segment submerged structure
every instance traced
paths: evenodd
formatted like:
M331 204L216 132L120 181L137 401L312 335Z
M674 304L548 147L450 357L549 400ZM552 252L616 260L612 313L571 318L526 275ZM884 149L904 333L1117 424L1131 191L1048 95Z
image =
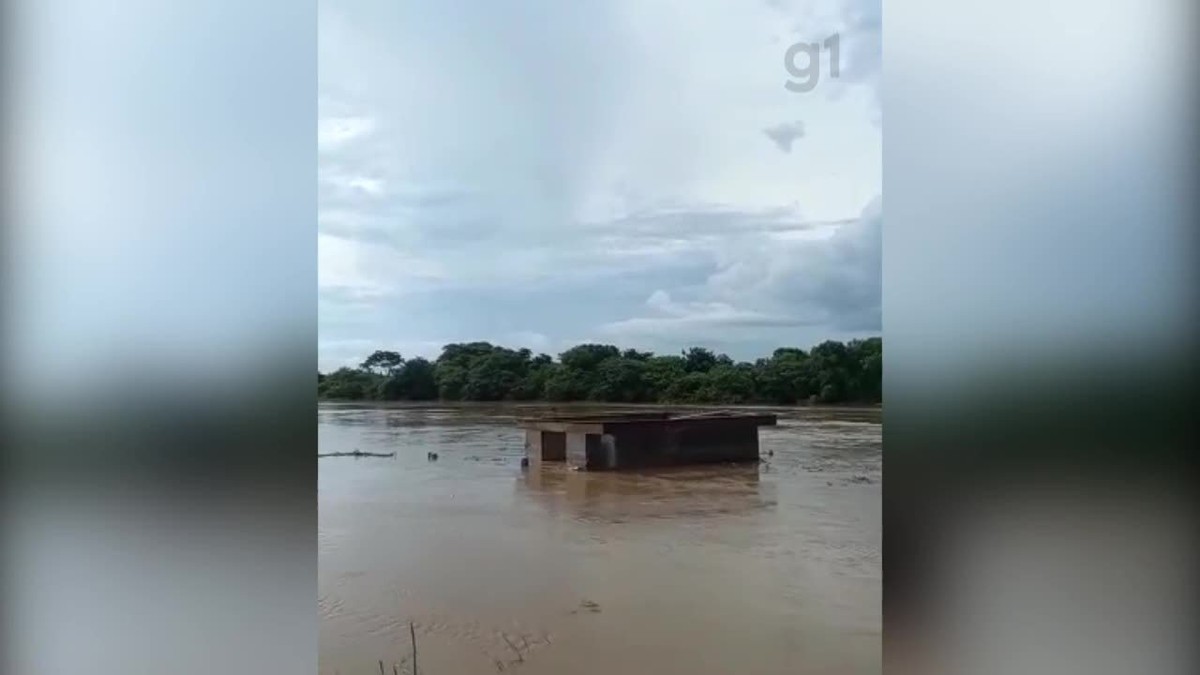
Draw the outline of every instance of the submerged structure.
M518 420L525 433L525 452L531 466L543 462L565 462L571 467L588 470L608 470L725 462L753 462L759 459L758 427L776 425L776 416L772 414L750 414L722 411L700 413L638 412L557 414Z

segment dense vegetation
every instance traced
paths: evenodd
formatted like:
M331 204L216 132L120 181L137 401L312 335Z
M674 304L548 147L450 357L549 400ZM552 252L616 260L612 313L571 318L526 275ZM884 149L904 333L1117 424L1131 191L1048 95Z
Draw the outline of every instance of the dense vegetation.
M561 353L556 361L546 354L533 355L529 349L514 350L484 342L448 344L434 363L422 358L404 359L395 351L375 351L356 368L345 367L328 374L318 374L318 395L328 399L487 401L587 401L633 403L775 404L860 402L869 404L881 400L882 340L878 337L847 342L827 341L808 350L783 347L753 363L738 362L704 348L692 347L675 356L662 356L608 345L582 344Z

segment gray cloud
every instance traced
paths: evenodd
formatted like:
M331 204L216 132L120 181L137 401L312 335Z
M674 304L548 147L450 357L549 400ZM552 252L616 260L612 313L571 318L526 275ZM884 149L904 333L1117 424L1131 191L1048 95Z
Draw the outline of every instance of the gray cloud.
M728 250L717 271L708 278L707 290L713 297L725 299L744 298L749 302L792 315L821 319L836 329L878 331L881 326L882 200L876 197L864 209L858 218L837 227L829 237L817 239L775 240L754 243L748 247Z
M786 122L764 129L763 132L780 150L786 153L791 152L793 142L798 139L803 137L805 133L805 128L802 121L795 121L793 122Z
M714 268L702 284L676 290L656 289L647 299L641 314L605 325L606 332L617 335L673 334L683 336L695 336L728 328L764 328L822 326L843 333L872 332L881 330L881 257L882 201L877 197L854 219L835 225L825 225L822 236L789 237L787 231L747 228L709 243ZM815 228L796 230L792 233L822 234Z

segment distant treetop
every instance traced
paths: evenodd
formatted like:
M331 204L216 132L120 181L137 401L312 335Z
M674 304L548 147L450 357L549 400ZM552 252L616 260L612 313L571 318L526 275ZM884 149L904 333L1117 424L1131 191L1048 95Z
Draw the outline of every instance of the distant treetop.
M376 350L356 368L345 367L326 374L318 373L318 394L320 398L353 400L580 401L631 403L766 404L881 402L882 337L845 342L828 340L807 350L785 346L754 362L740 362L702 347L691 347L676 355L665 356L603 344L581 344L561 352L556 360L545 354L534 355L529 349L512 349L483 342L448 344L434 363L420 357L405 361L397 351Z

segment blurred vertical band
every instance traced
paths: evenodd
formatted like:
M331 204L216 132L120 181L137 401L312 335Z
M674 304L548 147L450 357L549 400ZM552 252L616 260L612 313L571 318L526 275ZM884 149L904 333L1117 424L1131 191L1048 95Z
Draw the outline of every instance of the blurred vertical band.
M1197 339L1197 93L1196 3L1182 0L1149 3L1136 0L965 2L914 1L885 4L884 166L887 201L884 252L885 336L885 663L896 673L1194 673L1196 554L1195 484Z
M13 673L209 673L316 672L314 367L316 362L315 147L316 107L316 7L314 2L217 0L203 2L20 0L4 4L3 413L3 503L0 542L3 671Z

